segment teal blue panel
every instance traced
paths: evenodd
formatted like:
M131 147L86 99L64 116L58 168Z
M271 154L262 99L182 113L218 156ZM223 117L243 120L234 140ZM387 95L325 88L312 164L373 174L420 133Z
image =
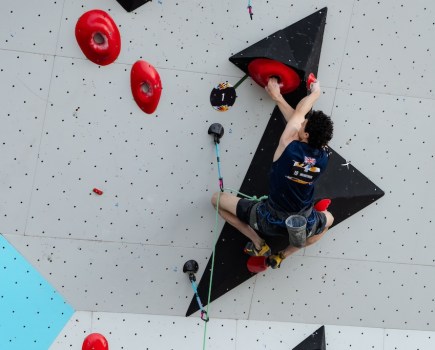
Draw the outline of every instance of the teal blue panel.
M26 261L24 257L11 246L4 237L0 234L0 349L15 350L47 350L75 311L64 300L36 270Z

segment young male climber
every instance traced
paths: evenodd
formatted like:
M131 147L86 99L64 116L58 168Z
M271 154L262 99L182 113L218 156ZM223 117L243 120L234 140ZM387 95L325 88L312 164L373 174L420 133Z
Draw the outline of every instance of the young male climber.
M309 246L321 239L333 222L333 215L326 210L320 212L313 208L314 184L326 169L328 158L327 144L331 140L333 132L333 124L329 116L320 111L312 111L312 107L319 97L321 92L319 81L314 82L311 86L311 93L300 101L294 109L287 103L281 94L277 78L270 78L265 88L272 100L276 102L287 123L273 157L273 161L269 177L269 185L270 191L267 199L260 202L240 198L234 195L226 193L215 193L212 198L212 204L216 208L219 197L219 213L222 218L251 240L245 249L248 254L259 256L268 256L268 263L273 268L280 267L282 260L297 251L303 246ZM306 218L306 231L304 235L305 241L301 244L290 244L283 250L274 255L270 255L271 251L265 240L271 236L280 236L289 237L289 232L285 222L288 217L295 214L301 215Z

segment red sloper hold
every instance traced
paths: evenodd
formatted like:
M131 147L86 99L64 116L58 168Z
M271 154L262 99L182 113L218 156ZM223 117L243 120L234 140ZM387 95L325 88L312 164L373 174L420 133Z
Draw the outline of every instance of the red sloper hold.
M152 65L145 61L139 60L132 66L131 73L131 86L133 97L138 105L145 113L150 114L156 110L160 99L162 88L160 77L157 71Z
M75 32L76 39L85 56L91 61L97 64L104 66L110 64L115 61L119 54L121 49L121 38L118 28L112 18L105 12L101 10L92 10L83 14L76 23Z
M98 333L91 333L85 338L82 346L82 350L109 350L108 342L104 336Z
M278 78L278 81L280 85L282 94L286 94L291 92L295 90L299 87L301 80L298 74L291 68L280 62L269 59L259 58L250 62L248 66L248 70L249 74L256 83L263 87L265 87L268 83L269 78L274 77Z

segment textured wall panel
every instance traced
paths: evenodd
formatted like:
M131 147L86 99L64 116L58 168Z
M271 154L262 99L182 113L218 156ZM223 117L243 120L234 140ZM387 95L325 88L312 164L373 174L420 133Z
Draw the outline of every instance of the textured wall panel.
M187 260L194 259L198 262L200 269L197 273L201 275L210 254L210 250L179 248L172 248L155 245L127 244L76 240L33 237L26 237L15 235L4 235L17 248L65 298L77 311L98 311L103 310L120 312L183 315L190 302L193 292L188 279L182 270L184 264Z
M431 279L433 267L429 266L385 263L339 259L305 257L288 258L279 270L269 270L257 278L251 310L250 319L261 320L276 320L290 322L348 325L362 327L369 327L408 329L432 330L434 326L433 310L435 306L433 285Z
M169 317L154 315L134 315L99 313L93 315L93 330L106 336L111 348L116 349L136 349L140 348L149 349L169 349L186 350L194 348L198 349L202 348L203 344L205 322L197 318ZM214 319L207 322L206 340L206 349L236 350L236 320L226 320Z
M387 350L384 346L384 335L385 333L383 329L375 328L351 327L329 326L325 326L327 349L338 350L350 350L348 349L357 350Z
M435 348L435 336L434 332L412 331L403 331L391 329L385 330L384 347L385 350L429 350Z
M62 296L54 289L4 237L0 234L0 316L0 349L20 349L31 348L37 350L45 350L53 341L68 321L74 311L70 305L66 303Z
M239 285L236 290L229 291L219 298L208 305L208 314L215 318L225 318L241 320L245 320L249 318L252 301L253 292L255 287L255 282L256 278L253 278ZM207 297L202 299L203 304L207 304L208 296L209 284L207 284ZM200 317L200 312L199 310L188 317ZM213 283L214 286L218 285L218 282L214 278ZM195 306L197 305L197 301L195 301Z
M278 322L267 322L250 320L248 321L237 321L237 349L248 349L257 350L264 349L278 349L276 350L292 349L309 336L320 327L320 325L310 324L302 324Z
M86 311L76 311L71 317L69 321L61 332L51 345L50 350L60 349L80 349L82 346L84 338L89 334L92 333L92 312Z
M347 89L410 96L431 98L435 97L432 81L435 74L435 68L432 62L434 57L435 43L432 39L435 34L435 26L433 20L435 16L435 4L424 0L397 2L393 0L378 1L370 0L368 1L355 1L349 34L347 39L342 69L340 73L339 87Z
M140 58L147 60L158 67L208 73L241 76L241 72L228 61L228 57L253 43L302 18L323 7L328 6L328 24L326 28L326 34L330 48L322 53L322 78L327 86L334 86L337 82L341 61L341 53L345 44L352 8L352 2L343 0L337 1L309 1L302 3L280 0L273 3L258 1L253 4L255 20L251 21L245 3L225 0L218 3L195 0L187 6L179 2L167 1L151 2L128 14L115 2L110 3L102 0L89 1L84 4L78 0L66 1L59 39L57 54L72 57L83 57L72 35L76 21L83 12L96 8L108 11L120 28L123 47L118 62L131 63Z
M24 0L16 1L4 1L0 2L0 12L1 16L0 27L0 49L15 50L36 53L55 54L60 25L62 10L63 10L64 0L31 2Z
M164 93L156 113L152 115L143 114L131 99L129 84L129 66L117 64L100 69L86 61L57 57L53 74L53 86L49 95L53 102L49 105L41 148L27 234L45 236L127 242L135 242L198 247L211 246L215 213L210 203L211 194L218 189L216 159L212 138L206 133L211 122L221 121L226 130L221 149L222 172L228 187L238 188L240 176L248 166L272 105L263 101L265 92L260 89L250 90L248 81L245 90L240 90L240 103L227 113L221 114L213 110L207 101L215 81L222 81L222 77L183 72L161 71ZM91 192L95 186L105 192L100 196Z
M0 50L0 89L1 103L0 120L1 124L0 133L0 223L0 228L4 233L24 234L27 216L41 136L45 115L51 72L53 64L53 57L34 54L30 54L4 50Z
M435 265L435 237L432 233L435 227L432 218L432 199L435 195L433 180L435 173L435 144L433 136L435 100L337 90L333 114L335 125L335 135L332 147L383 189L387 195L382 199L335 228L328 237L317 245L307 249L307 254L341 258L429 265Z
M106 337L110 348L129 350L141 348L152 350L157 349L170 349L179 350L195 348L202 348L204 331L204 323L198 318L186 318L174 316L98 313L76 312L71 319L69 323L50 348L50 350L62 350L73 347L80 348L84 338L91 332L98 332ZM317 324L312 324L260 321L239 321L220 319L212 319L207 327L205 349L211 349L260 350L269 349L285 350L292 349L302 342L321 326ZM408 330L398 330L325 325L326 350L368 350L433 350L435 336L434 332L427 332Z

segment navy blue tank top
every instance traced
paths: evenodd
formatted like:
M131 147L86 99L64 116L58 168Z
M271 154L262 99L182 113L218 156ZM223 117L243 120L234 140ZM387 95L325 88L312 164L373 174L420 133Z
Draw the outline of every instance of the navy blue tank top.
M323 149L317 149L313 148L306 143L294 140L288 145L279 159L272 164L269 180L270 193L269 194L270 203L275 209L287 212L298 212L305 208L310 207L313 203L314 189L313 185L326 168L329 157L327 152Z

